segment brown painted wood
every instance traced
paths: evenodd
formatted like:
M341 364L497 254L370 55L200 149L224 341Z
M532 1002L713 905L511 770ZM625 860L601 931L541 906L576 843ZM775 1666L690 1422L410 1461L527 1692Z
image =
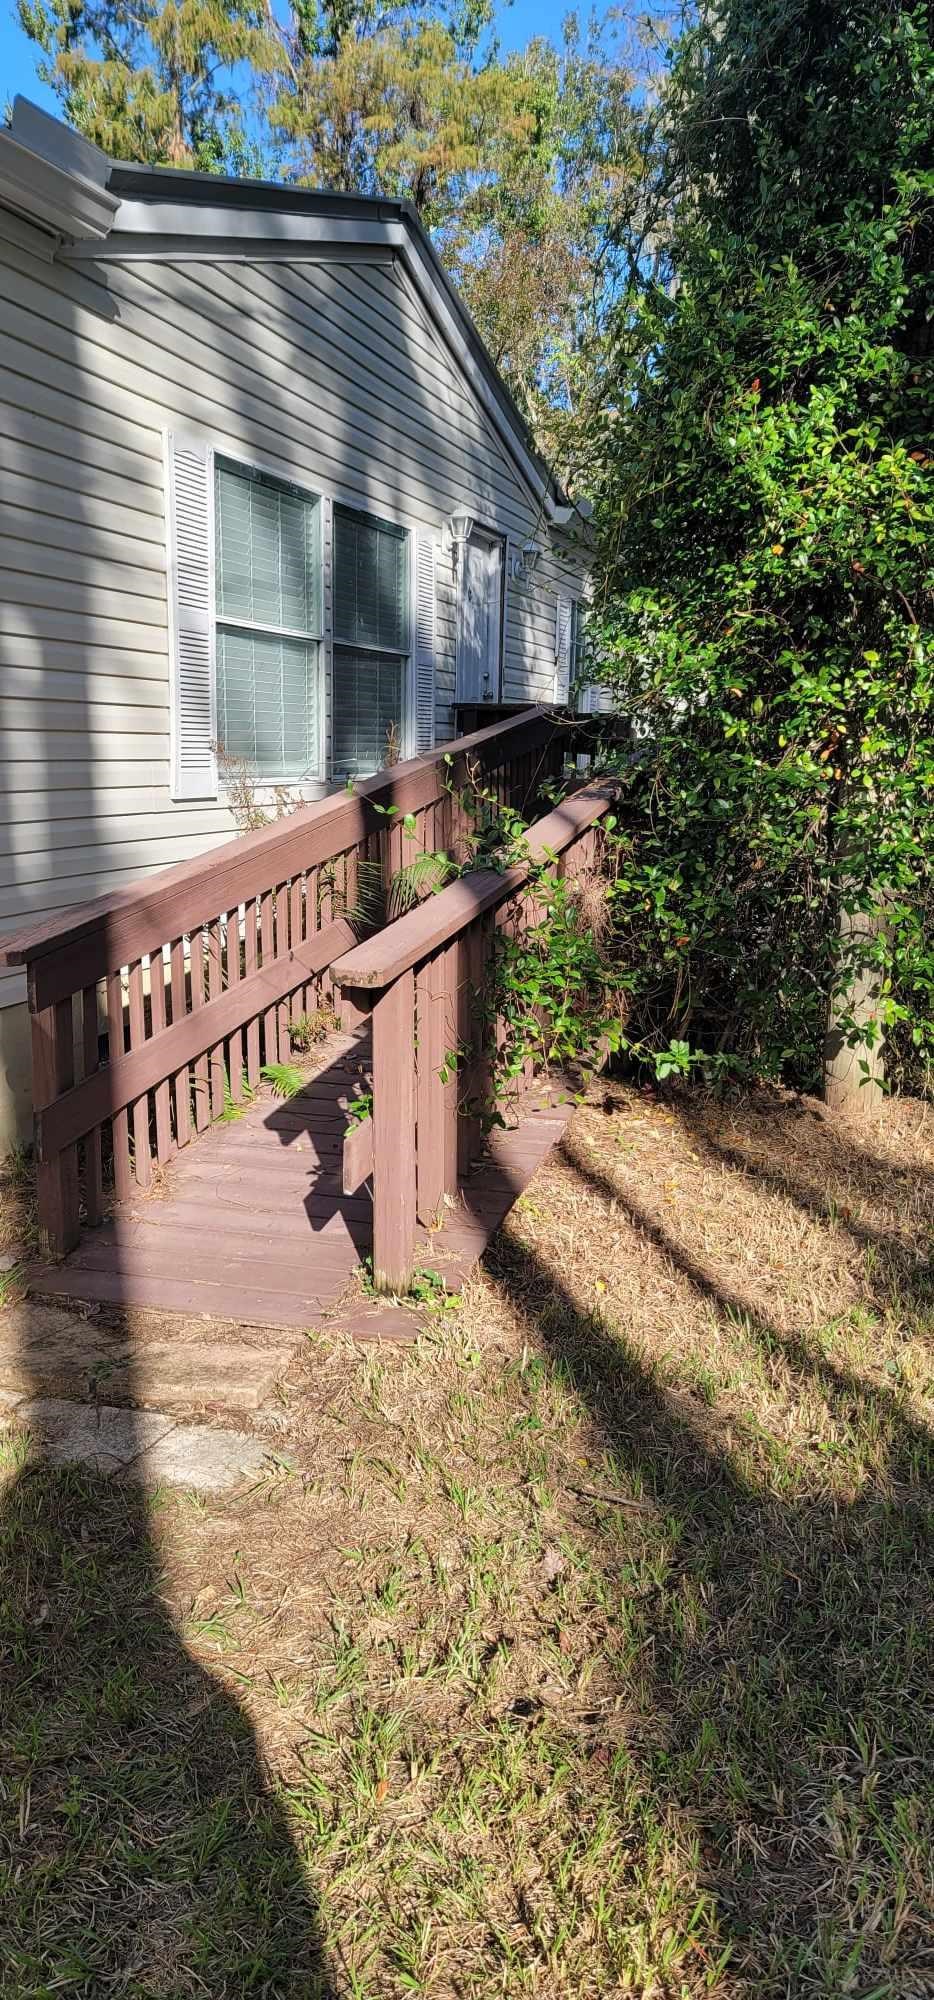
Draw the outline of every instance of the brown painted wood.
M242 982L240 923L239 908L227 914L225 959L228 988L234 989ZM242 1027L238 1027L232 1031L228 1041L229 1059L229 1080L231 1096L235 1103L243 1102L245 1095L244 1035Z
M77 1149L74 1144L52 1147L43 1143L39 1126L40 1111L71 1085L75 1068L71 999L41 1009L31 1005L31 1030L34 1102L36 1110L37 1197L40 1245L47 1256L62 1257L74 1246L80 1235ZM30 996L34 998L30 977Z
M192 1080L190 1067L186 1064L173 1073L176 1143L180 1149L188 1144L191 1133L191 1094ZM187 1017L187 979L183 939L174 939L170 945L171 1002L172 1026L176 1026Z
M467 927L482 914L515 894L528 877L529 867L524 864L502 872L483 870L464 876L349 952L330 968L339 985L378 989L387 985ZM578 838L583 830L608 811L614 797L610 787L590 787L570 797L528 831L527 843L533 864L557 855Z
M268 1291L260 1284L248 1285L237 1278L214 1282L172 1276L135 1273L130 1269L74 1271L69 1263L55 1267L40 1266L32 1273L35 1291L53 1296L192 1315L263 1327L313 1327L337 1296L340 1287L310 1280L309 1289L290 1293Z
M244 909L244 976L246 981L256 973L258 965L258 924L257 905L254 898L246 902ZM260 1027L258 1017L250 1011L247 1019L245 1032L247 1077L250 1088L255 1090L259 1084L261 1059L260 1054Z
M102 1110L93 1112L83 1127L89 1129L112 1113L112 1142L115 1192L118 1199L123 1199L130 1193L133 1183L129 1143L129 1119L125 1105L129 1097L115 1107L112 1095L112 1076L118 1064L124 1061L125 1037L125 1022L122 977L119 970L108 974L106 981L106 1003L109 1051ZM49 1109L49 1118L57 1114L58 1105Z
M133 1140L133 1167L136 1183L144 1189L151 1184L151 1162L149 1120L149 1101L147 1093L131 1099L129 1107ZM141 1050L145 1044L145 1013L142 964L136 959L128 967L128 1007L130 1051Z
M100 1225L103 1214L103 1188L101 1132L99 1125L93 1127L85 1136L83 1148L85 1213L88 1226L95 1228ZM82 1012L82 1073L84 1079L96 1073L99 1066L98 998L96 985L83 990L81 998Z
M291 943L298 944L303 940L303 878L298 875L293 880L289 889L289 935ZM302 989L291 994L288 1005L290 1024L294 1025L305 1010Z
M435 1220L442 1209L445 1195L457 1195L457 1075L451 1061L456 1043L456 1005L452 985L458 954L457 945L446 947L420 968L416 981L417 1060L417 1218L426 1225Z
M404 763L359 784L353 794L343 793L304 808L285 819L217 847L206 857L183 863L6 938L0 947L0 965L41 964L36 983L37 1005L44 1006L105 976L113 967L143 957L170 938L199 928L221 908L233 908L265 889L356 845L382 824L374 805L396 806L400 814L418 810L439 794L451 746L440 746L426 757ZM487 763L497 761L520 741L548 740L555 726L549 712L532 708L525 714L461 740L456 747Z
M367 1116L346 1130L342 1148L342 1187L344 1195L351 1196L372 1176L374 1160L374 1126L372 1117Z
M222 917L207 923L204 934L207 988L209 1004L219 998L223 989L222 942ZM218 1042L208 1050L210 1112L212 1119L220 1116L224 1109L226 1069L224 1042Z
M262 967L270 970L275 954L273 891L265 891L260 899L260 942ZM270 1005L263 1015L263 1035L264 1063L268 1065L277 1063L279 1059L278 1026L278 1013L275 1005Z
M118 1118L123 1108L226 1034L246 1010L258 1012L266 1000L277 1001L281 991L301 984L307 973L328 962L334 951L353 937L350 926L340 919L288 959L272 963L215 1000L203 1004L165 1030L157 1040L149 1040L61 1096L41 1114L45 1144L56 1149L78 1137L116 1110Z
M167 1079L155 1085L154 1101L156 1136L156 1158L163 1166L171 1156L173 1149L170 1087ZM150 1002L153 1039L165 1031L166 1025L165 974L164 960L160 951L150 961Z
M373 1280L376 1291L407 1291L412 1277L416 1215L414 993L414 975L408 969L380 996L373 1008L374 1187Z
M192 1092L194 1124L197 1132L203 1132L210 1123L210 1076L207 1044L199 1028L198 1039L200 1052L192 1066ZM206 982L205 945L201 928L191 932L189 940L191 1017L200 1016L207 1003Z

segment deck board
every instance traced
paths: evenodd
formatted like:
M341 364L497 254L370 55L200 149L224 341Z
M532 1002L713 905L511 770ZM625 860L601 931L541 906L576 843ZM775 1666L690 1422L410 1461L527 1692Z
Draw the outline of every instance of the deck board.
M97 1229L85 1231L77 1248L60 1264L34 1266L30 1274L34 1291L91 1303L144 1308L268 1327L309 1328L326 1316L352 1336L364 1339L413 1338L419 1319L408 1308L372 1303L355 1294L335 1318L337 1303L372 1242L372 1207L366 1187L349 1197L341 1193L341 1150L345 1121L343 1110L369 1071L369 1027L332 1037L302 1092L283 1105L265 1093L232 1122L215 1124L178 1153L147 1194L137 1190ZM441 1271L450 1289L457 1289L561 1132L572 1107L533 1087L515 1129L496 1133L487 1156L469 1172L459 1202L447 1211L442 1230L419 1233L418 1262Z

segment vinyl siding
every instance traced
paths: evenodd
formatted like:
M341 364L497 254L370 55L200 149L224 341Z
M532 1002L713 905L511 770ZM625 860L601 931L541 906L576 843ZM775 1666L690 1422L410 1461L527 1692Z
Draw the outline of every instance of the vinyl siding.
M443 523L455 511L468 511L508 542L502 695L509 700L551 699L554 671L554 592L569 585L550 551L530 586L508 581L509 549L539 530L539 508L401 266L133 262L72 270L48 260L48 244L24 223L0 214L0 784L0 928L7 930L207 849L233 830L223 802L174 804L169 797L169 719L163 442L166 427L201 435L227 456L264 467L324 495L326 686L330 725L331 621L329 564L332 502L343 502L434 535L436 550L437 736L452 733L456 661L456 591ZM0 975L0 1007L23 997L20 975Z

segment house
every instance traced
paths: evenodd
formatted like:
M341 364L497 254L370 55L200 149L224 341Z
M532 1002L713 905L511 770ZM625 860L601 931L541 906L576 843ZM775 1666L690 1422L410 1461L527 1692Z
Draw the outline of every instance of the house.
M205 850L230 835L229 759L246 759L262 783L314 796L455 734L457 705L568 701L586 572L583 518L557 486L409 205L118 163L21 98L0 139L0 667L4 730L0 930L11 930ZM0 973L0 1153L28 1128L30 1064L22 977Z

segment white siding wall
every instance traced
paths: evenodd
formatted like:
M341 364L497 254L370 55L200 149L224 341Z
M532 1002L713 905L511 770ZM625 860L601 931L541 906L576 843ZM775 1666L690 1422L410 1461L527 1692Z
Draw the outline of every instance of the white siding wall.
M537 504L399 267L114 264L74 271L49 262L40 236L0 213L0 781L0 929L7 930L203 850L232 831L223 803L180 805L170 801L163 444L165 426L201 433L224 452L437 537L438 738L453 731L456 607L450 554L441 537L447 515L468 510L515 546L541 529ZM554 592L579 589L574 559L563 565L550 551L531 585L511 582L508 547L503 699L550 699L554 684ZM20 977L0 974L0 1007L22 997Z

